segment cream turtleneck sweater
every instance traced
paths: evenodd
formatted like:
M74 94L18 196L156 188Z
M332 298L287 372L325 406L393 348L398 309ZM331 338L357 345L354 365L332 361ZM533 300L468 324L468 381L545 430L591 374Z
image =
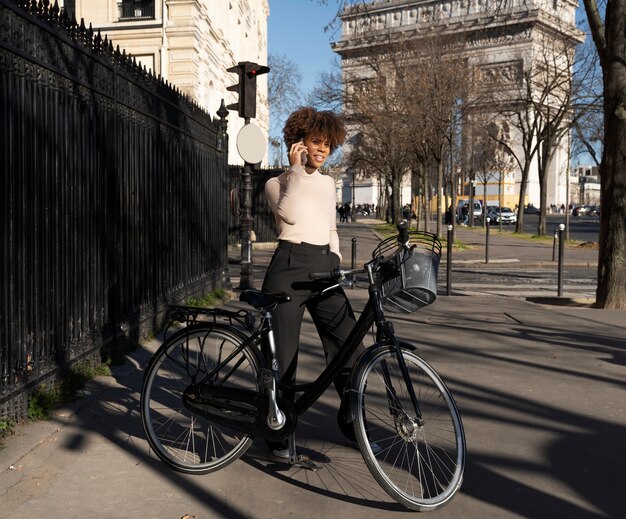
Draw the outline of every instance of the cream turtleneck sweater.
M267 181L265 188L265 192L276 221L278 232L278 239L296 243L308 243L318 245L329 245L331 251L341 258L336 223L336 196L335 183L331 176L322 175L317 169L309 175L301 165L293 165L282 174Z

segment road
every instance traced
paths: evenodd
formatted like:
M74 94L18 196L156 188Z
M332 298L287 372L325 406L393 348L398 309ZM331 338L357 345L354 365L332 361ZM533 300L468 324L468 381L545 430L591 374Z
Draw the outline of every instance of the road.
M473 294L518 297L553 297L557 295L558 287L558 270L555 262L554 267L532 268L493 268L493 266L479 265L470 268L454 267L451 277L453 293L459 295L466 295ZM594 299L597 283L597 270L593 268L564 268L563 273L563 290L568 296L583 299ZM445 273L443 271L440 282L445 285Z
M465 295L524 297L555 297L558 291L558 261L539 264L545 257L538 257L536 266L529 268L526 263L492 261L488 265L481 262L456 262L451 275L452 294ZM597 268L595 264L586 266L569 264L564 267L562 274L562 288L565 296L583 299L594 299L597 286ZM598 223L594 223L591 217L572 218L570 238L585 241L597 241ZM346 235L342 244L346 263L349 262L350 243L347 236L357 236L360 252L364 244L369 232L367 227L345 225L339 235ZM525 227L530 234L536 233L538 217L534 215L526 215ZM548 220L550 229L562 222L562 215L549 215ZM440 291L446 287L446 268L440 268L439 277ZM491 245L493 253L495 245Z
M521 293L528 297L554 296L557 292L558 275L557 262L530 269L512 264L496 268L492 265L474 265L467 268L455 267L452 279L457 294L479 293L494 295L515 296ZM564 293L574 297L594 299L597 285L597 269L595 265L585 267L574 267L566 266L562 272ZM570 216L569 239L584 242L597 242L599 234L599 217L576 217ZM524 218L524 232L533 235L537 234L539 216L526 214ZM547 227L551 236L559 224L565 223L565 215L547 215ZM512 232L515 226L508 226Z
M570 216L569 223L569 238L573 240L577 240L585 242L597 242L599 234L599 217L584 216L580 217ZM524 232L531 234L537 234L537 230L539 218L538 215L524 215ZM558 225L565 222L565 215L546 215L548 233L552 234Z

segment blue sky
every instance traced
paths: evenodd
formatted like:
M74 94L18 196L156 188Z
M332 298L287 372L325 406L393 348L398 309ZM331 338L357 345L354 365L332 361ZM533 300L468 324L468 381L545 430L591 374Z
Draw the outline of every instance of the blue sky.
M340 30L324 32L324 27L332 21L337 11L337 2L333 0L328 0L326 5L322 5L316 0L269 0L270 14L268 21L268 53L278 55L285 55L298 66L301 74L303 91L307 93L313 87L320 72L330 70L334 54L331 49L330 42L335 41L340 37Z

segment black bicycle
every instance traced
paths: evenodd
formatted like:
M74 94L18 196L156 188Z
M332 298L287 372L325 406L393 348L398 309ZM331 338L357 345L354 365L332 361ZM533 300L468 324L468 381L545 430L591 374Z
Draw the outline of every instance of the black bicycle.
M345 345L313 383L286 388L279 383L280 375L275 357L271 312L277 305L290 300L287 293L270 294L254 291L243 291L240 298L255 308L261 317L259 326L253 326L254 316L248 311L205 310L182 307L173 307L173 318L188 324L167 339L153 356L146 370L141 395L141 415L148 442L159 458L172 468L185 473L202 474L218 470L240 457L257 437L276 440L289 438L289 463L316 469L311 460L296 453L294 434L299 417L319 398L341 371L372 326L376 326L376 342L363 353L353 368L343 403L365 462L374 477L389 495L409 509L421 511L432 510L448 502L462 485L465 457L465 439L461 418L451 393L435 370L417 354L414 346L397 338L384 312L412 312L433 302L436 296L441 244L434 234L406 230L401 223L398 235L381 242L363 269L314 274L310 278L320 281L343 282L357 274L368 273L369 299ZM280 397L284 388L300 394L293 403ZM267 360L260 351L265 340L271 357Z

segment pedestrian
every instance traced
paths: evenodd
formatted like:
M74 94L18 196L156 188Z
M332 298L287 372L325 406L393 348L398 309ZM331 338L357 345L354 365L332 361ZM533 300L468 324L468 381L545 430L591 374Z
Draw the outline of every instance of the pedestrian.
M461 209L462 221L461 225L466 226L468 222L469 218L469 208L467 204L464 204Z
M351 206L349 202L347 202L344 204L344 208L345 222L348 222L352 220L351 216Z
M278 245L267 270L262 288L264 292L288 292L291 296L291 301L277 306L272 315L277 357L282 384L293 385L296 381L300 330L305 307L312 317L321 339L327 363L338 353L355 324L355 315L342 287L337 287L327 290L330 282L310 281L310 272L327 272L339 267L341 260L335 214L335 183L332 177L320 173L319 169L333 151L344 142L346 132L342 120L334 113L303 106L288 117L283 132L290 166L283 174L267 181L265 188L266 195L275 218L278 231ZM267 441L275 456L285 458L289 456L287 440L279 442ZM354 443L355 438L352 426L345 422L342 405L337 417L342 432ZM341 399L350 373L348 366L333 383ZM295 397L293 389L283 391L283 398L293 401ZM346 202L344 210L351 207Z
M447 209L445 213L444 220L445 225L453 224L452 223L452 213L453 213L452 209L452 205L450 205Z
M340 222L344 222L345 220L345 213L343 205L340 205L338 209L338 211L340 218Z

